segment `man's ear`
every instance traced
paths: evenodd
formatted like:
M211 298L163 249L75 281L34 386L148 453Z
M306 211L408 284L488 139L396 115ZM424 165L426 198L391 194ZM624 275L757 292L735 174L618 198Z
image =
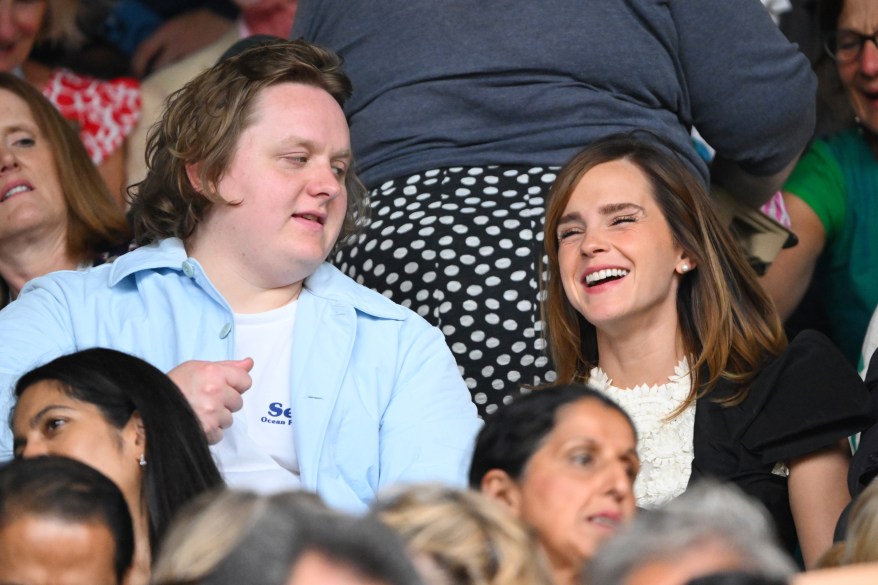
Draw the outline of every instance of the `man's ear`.
M520 517L521 499L521 493L518 484L504 471L496 468L490 470L484 475L480 484L480 491L491 499L499 503L505 507L517 517Z
M200 193L204 193L201 179L202 163L186 163L185 165L187 177L190 183L195 190Z

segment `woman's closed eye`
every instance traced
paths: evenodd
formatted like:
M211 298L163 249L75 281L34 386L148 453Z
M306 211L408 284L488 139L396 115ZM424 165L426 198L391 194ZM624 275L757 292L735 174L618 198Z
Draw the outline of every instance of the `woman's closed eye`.
M611 225L617 225L636 222L637 218L635 215L631 214L632 215L626 215L614 217L611 221Z
M559 228L557 237L559 242L561 241L577 235L583 233L582 228L570 226Z

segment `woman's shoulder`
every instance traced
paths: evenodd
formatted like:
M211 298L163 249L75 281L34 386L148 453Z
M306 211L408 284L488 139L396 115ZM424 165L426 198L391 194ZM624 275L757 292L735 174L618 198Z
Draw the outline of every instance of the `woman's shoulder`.
M804 330L797 335L779 355L769 360L753 380L750 386L747 401L761 409L772 405L793 402L800 406L796 410L811 409L815 401L833 403L849 399L856 401L865 394L865 389L855 369L831 340L822 333L815 330Z
M819 331L811 329L806 329L797 334L777 357L769 361L764 370L780 370L789 375L800 372L804 369L820 372L830 375L856 374L854 369L831 339Z
M871 423L872 416L868 391L854 368L828 338L818 331L806 330L797 335L780 355L768 362L751 383L746 399L740 405L726 409L731 417L737 419L741 432L740 441L747 449L765 454L768 459L779 461L806 454L827 446L840 439L860 431Z

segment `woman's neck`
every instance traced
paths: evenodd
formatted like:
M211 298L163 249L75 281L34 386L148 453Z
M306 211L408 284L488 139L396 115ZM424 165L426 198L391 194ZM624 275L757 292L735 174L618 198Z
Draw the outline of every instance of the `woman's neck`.
M149 535L149 523L148 516L145 509L133 519L134 538L135 546L134 555L132 563L132 567L125 585L148 585L151 569L151 553Z
M584 566L587 561L580 557L570 558L574 555L567 555L559 553L553 553L547 546L543 545L541 547L545 555L552 577L553 585L580 585L582 579Z
M571 566L566 566L560 567L552 565L552 571L553 581L555 585L580 585L582 576L582 569Z
M644 328L631 335L613 336L601 331L597 331L597 341L599 356L599 366L613 382L614 387L629 388L645 384L649 386L665 384L677 365L685 355L682 337L679 327L667 328Z
M55 234L48 237L42 236L38 238L6 242L0 242L0 276L10 289L11 296L15 298L23 287L29 280L57 270L74 269L78 267L78 260L70 254L67 248L66 230L60 230Z

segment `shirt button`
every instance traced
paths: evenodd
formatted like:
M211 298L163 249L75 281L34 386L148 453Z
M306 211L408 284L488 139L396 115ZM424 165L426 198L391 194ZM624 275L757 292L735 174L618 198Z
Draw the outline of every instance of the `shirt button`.
M232 327L230 323L226 323L221 330L219 334L219 338L222 339L226 339L231 331Z
M184 275L190 278L194 276L195 272L194 268L188 260L183 262L182 268Z

